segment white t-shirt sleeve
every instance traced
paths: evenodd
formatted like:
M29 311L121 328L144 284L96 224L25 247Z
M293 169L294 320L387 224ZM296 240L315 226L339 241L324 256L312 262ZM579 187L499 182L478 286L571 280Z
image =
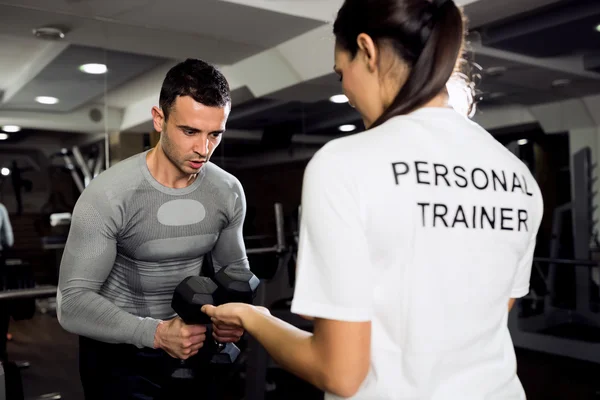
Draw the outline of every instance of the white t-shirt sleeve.
M543 207L544 207L541 193L538 186L536 184L534 192L536 197L535 222L527 248L522 258L519 263L515 277L511 293L511 298L520 298L525 296L529 293L530 287L530 281L537 236L543 215Z
M371 320L372 314L372 289L373 284L371 263L356 183L352 178L352 174L343 170L350 161L336 159L333 153L321 151L313 157L305 171L302 196L302 215L295 290L291 311L297 314L319 318L356 322Z
M519 298L525 296L529 293L530 281L534 253L536 245L536 235L533 235L530 241L529 241L527 249L519 264L511 293L511 298Z

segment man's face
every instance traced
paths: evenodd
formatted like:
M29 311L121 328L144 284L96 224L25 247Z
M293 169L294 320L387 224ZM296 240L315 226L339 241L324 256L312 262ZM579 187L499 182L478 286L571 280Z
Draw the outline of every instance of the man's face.
M187 96L183 97L177 97L171 109L167 120L165 121L163 111L155 107L153 111L154 128L161 133L161 143L164 152L171 162L185 175L196 174L209 159L221 141L221 134L225 131L227 119L230 111L230 105L223 107L209 107L197 102L192 97Z

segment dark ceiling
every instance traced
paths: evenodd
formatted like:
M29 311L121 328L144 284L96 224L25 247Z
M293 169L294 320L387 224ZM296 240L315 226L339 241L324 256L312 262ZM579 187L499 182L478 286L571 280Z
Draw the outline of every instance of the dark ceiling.
M536 57L555 57L576 54L596 54L600 49L600 32L596 29L600 24L600 0L565 0L537 10L533 13L527 13L491 24L480 29L483 45L495 48Z
M348 103L338 104L325 100L311 103L296 101L289 102L265 99L255 99L233 109L228 125L228 129L263 130L267 136L272 132L289 132L290 135L297 134L338 136L342 133L337 129L340 125L356 122L357 127L360 128L360 116Z
M600 71L600 33L595 29L600 23L600 0L565 0L540 9L479 27L475 33L480 37L484 46L542 59L583 53L587 55L586 62L588 69ZM537 66L530 63L477 53L471 61L474 73L480 74L477 78L478 104L479 108L499 105L518 104L526 106L600 93L600 80L556 69ZM337 129L341 124L353 124L357 126L356 132L362 131L363 125L358 113L347 104L335 104L326 100L312 103L299 101L288 101L284 92L273 99L255 99L233 109L228 127L245 130L260 130L264 131L263 146L285 148L290 146L292 134L328 136L339 136L344 134ZM341 86L333 87L329 76L326 82L334 91L341 92ZM277 135L277 141L272 140Z

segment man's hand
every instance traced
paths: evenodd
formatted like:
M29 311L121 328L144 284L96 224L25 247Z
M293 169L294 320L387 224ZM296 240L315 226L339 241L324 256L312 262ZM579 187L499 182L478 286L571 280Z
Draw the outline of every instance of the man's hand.
M161 322L156 330L154 342L154 348L160 348L164 350L171 356L178 359L185 360L195 355L203 345L206 337L205 333L207 329L204 325L186 325L181 318L177 317L172 320Z
M243 335L245 331L241 328L233 325L228 325L223 323L215 322L213 325L213 337L217 342L222 343L234 343L239 341Z

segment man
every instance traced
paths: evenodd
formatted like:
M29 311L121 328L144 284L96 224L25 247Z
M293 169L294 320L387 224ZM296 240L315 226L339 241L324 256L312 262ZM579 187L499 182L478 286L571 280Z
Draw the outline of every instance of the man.
M72 222L61 265L58 293L58 319L66 330L80 335L80 373L86 399L169 398L170 376L180 363L198 353L206 337L206 327L187 325L176 316L170 305L174 289L186 276L199 275L205 254L211 250L215 269L232 264L248 265L242 233L246 204L243 188L236 178L208 161L221 140L231 106L229 85L224 76L212 66L202 61L189 59L169 70L162 87L158 107L152 109L154 127L161 135L156 147L118 163L94 179L81 195L73 211ZM214 338L222 343L238 341L244 331L214 325Z

